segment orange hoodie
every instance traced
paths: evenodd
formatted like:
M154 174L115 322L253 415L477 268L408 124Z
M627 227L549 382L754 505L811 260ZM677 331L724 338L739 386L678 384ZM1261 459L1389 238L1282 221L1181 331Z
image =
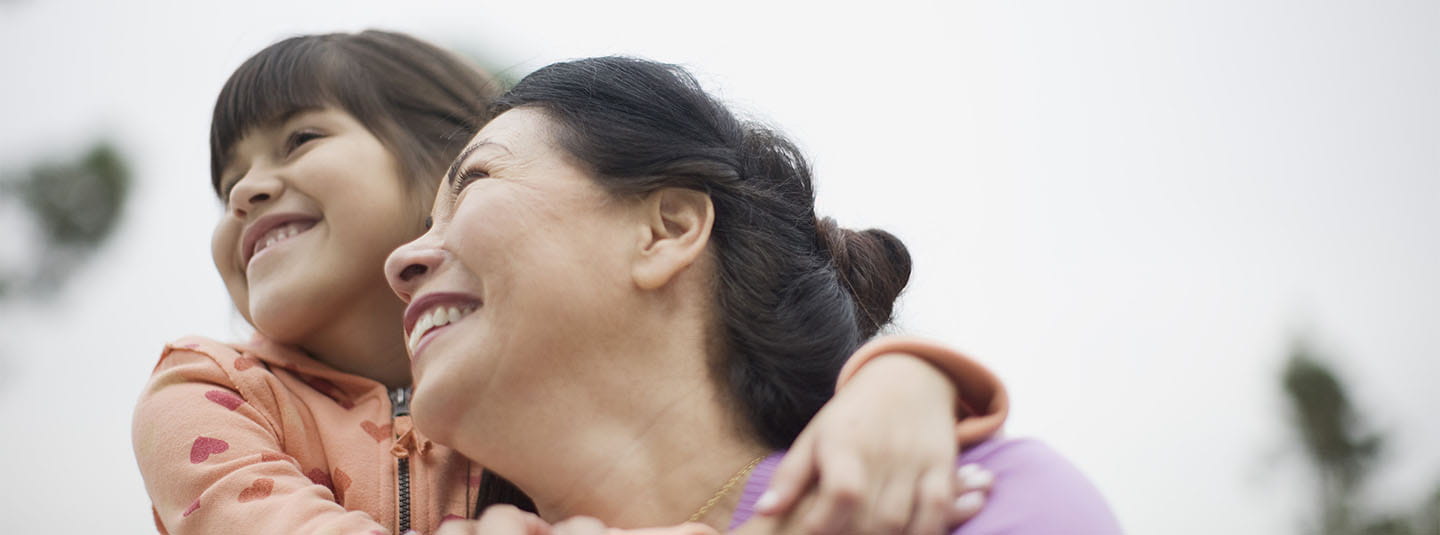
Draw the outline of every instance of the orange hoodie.
M152 502L157 528L163 533L239 534L244 533L327 534L433 532L446 517L472 518L481 468L449 448L428 441L413 431L401 391L390 392L378 382L334 370L292 348L255 336L249 344L231 345L200 337L183 338L167 345L137 406L133 423L133 447ZM940 345L911 338L885 337L868 343L851 358L841 375L842 386L864 362L886 353L903 352L925 358L947 372L960 387L962 419L957 429L959 443L967 446L993 434L1004 421L1007 405L1003 388L993 375L971 360Z
M162 533L401 533L408 529L431 533L446 515L471 517L480 468L450 449L415 435L404 403L396 404L381 383L335 370L293 349L257 336L247 345L230 345L199 337L185 338L167 345L136 409L133 427L133 447L152 502L157 526Z

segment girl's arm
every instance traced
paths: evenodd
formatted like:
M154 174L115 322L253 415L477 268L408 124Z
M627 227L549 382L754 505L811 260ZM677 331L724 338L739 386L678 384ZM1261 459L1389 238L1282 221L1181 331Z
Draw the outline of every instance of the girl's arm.
M133 447L152 503L157 527L163 533L360 533L387 529L364 512L345 510L324 483L330 479L329 474L315 473L316 481L302 471L298 462L284 452L273 416L245 396L228 374L239 355L225 345L199 339L167 347L136 407L132 432Z
M835 398L825 406L795 442L757 507L763 515L785 514L806 492L813 495L799 518L785 521L812 533L883 532L936 532L976 514L982 497L958 478L954 464L958 447L972 445L993 436L1001 428L1009 408L1003 386L993 374L969 358L942 345L915 337L880 337L859 349L842 370Z

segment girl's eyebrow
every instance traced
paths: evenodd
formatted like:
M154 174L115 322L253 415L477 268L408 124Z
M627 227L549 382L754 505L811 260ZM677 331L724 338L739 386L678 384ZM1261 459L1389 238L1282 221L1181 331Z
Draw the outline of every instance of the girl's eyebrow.
M458 177L459 170L466 160L476 151L486 146L493 146L498 147L506 153L510 153L509 149L503 145L490 141L481 141L466 147L453 162L446 174L445 182L452 185Z

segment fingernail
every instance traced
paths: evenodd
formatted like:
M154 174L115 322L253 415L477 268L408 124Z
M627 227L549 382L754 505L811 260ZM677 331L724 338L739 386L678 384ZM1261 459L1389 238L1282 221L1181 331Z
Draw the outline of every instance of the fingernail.
M767 510L775 506L779 499L778 493L772 489L767 489L756 502L756 508L762 511Z
M984 493L977 491L971 491L962 494L954 501L955 512L962 516L971 516L979 512L983 504L984 498Z
M988 488L994 482L994 475L978 465L972 464L966 464L956 471L961 482L962 486L968 489Z

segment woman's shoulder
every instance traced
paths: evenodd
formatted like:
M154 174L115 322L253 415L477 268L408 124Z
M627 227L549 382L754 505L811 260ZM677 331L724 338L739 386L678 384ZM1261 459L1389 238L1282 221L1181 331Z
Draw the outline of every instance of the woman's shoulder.
M959 456L957 464L978 464L995 475L995 481L982 512L953 533L969 535L999 533L1029 534L1044 533L1112 534L1121 532L1118 522L1100 492L1081 471L1059 453L1041 441L1027 438L995 438L968 448Z

